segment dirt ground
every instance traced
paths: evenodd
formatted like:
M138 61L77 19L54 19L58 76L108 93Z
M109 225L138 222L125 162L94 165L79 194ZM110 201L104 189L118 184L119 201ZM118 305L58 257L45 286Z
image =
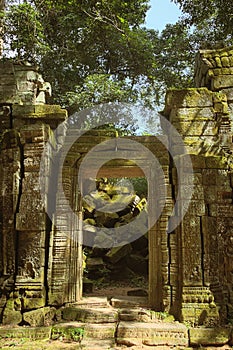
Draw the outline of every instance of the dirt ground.
M105 296L109 297L122 296L126 296L128 291L131 291L137 289L142 289L146 291L147 291L148 287L148 281L146 277L141 276L136 280L128 281L113 281L101 284L94 284L93 293L85 293L85 296Z
M127 349L132 350L188 350L196 350L192 348L187 348L163 346L143 346L145 345L128 347L126 346L108 346L107 344L103 344L100 340L98 343L87 345L83 346L74 342L64 342L48 340L38 341L30 341L23 339L0 339L0 349L6 349L29 350L68 350L66 349L73 350L123 350ZM232 347L225 345L221 347L202 347L201 350L232 350Z

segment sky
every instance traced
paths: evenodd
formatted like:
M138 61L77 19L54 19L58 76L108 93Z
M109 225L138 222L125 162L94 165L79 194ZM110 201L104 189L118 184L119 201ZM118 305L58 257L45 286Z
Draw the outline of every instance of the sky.
M150 4L151 8L148 12L146 20L146 27L148 28L152 28L160 31L163 30L168 23L173 24L178 20L178 18L181 14L181 13L178 6L169 0L150 0Z

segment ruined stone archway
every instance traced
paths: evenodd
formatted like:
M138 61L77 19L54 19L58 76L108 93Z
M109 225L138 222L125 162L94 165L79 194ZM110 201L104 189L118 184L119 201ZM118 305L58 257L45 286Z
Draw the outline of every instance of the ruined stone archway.
M165 176L167 193L165 206L161 216L150 232L150 280L149 285L150 305L159 310L166 310L174 314L179 320L184 320L196 325L212 325L218 323L220 314L222 319L232 318L233 309L232 252L233 211L232 200L232 109L233 104L232 61L233 53L231 49L201 51L198 56L195 78L197 88L167 91L163 114L182 136L192 161L194 173L194 189L191 201L187 203L186 192L191 177L186 166L186 156L179 142L168 135L169 149L178 155L177 162L185 175L179 184L174 163L164 147L159 144L156 138L141 137L140 141L154 153L162 166ZM71 148L66 161L62 166L62 176L57 183L53 165L59 160L59 152L67 132L61 128L47 147L43 175L44 196L41 196L39 177L41 157L52 131L67 118L66 112L59 107L44 104L44 90L42 100L36 100L39 75L34 67L2 61L0 68L4 77L0 99L0 130L2 134L0 156L1 163L0 174L0 313L3 323L19 324L29 311L39 309L45 310L47 306L58 306L79 300L81 296L82 267L81 262L81 248L78 237L81 227L70 218L64 207L64 201L68 199L78 213L78 191L76 185L78 163L93 146L90 135L81 143L75 143ZM181 216L183 208L187 208L187 212L181 223L171 233L167 227L179 186L181 186L180 211L174 213L174 221ZM103 138L115 137L117 135L100 131L94 135ZM50 198L51 191L55 194L53 204ZM56 194L64 191L64 198Z
M169 254L167 244L166 226L169 214L168 209L168 204L171 200L168 193L167 206L160 217L160 221L163 222L163 230L158 223L150 225L149 236L149 306L162 310L169 307L170 303L170 293L165 285L169 279L167 275L168 271L167 266L167 261ZM78 212L77 217L81 218L82 215L80 201L80 188L78 187L77 176L80 165L85 156L95 145L100 143L104 140L113 138L117 145L117 139L114 132L106 136L106 130L95 132L89 132L72 145L63 166L63 182L67 190L66 195L70 202L76 203L76 208ZM133 162L129 159L126 163L121 161L114 161L99 170L98 176L114 177L118 177L127 176L125 177L145 176L144 172L137 164L137 159ZM162 164L166 184L168 187L169 179L169 155L163 144L155 137L129 137L126 139L141 143L151 151ZM69 290L78 289L79 299L82 294L81 274L77 275L77 271L72 269L72 264L69 265L67 274L69 278L61 284L62 287L60 291L61 296L67 295L66 303L75 301L74 294L64 293L64 289ZM152 208L160 195L158 179L149 178L149 185L155 187L150 190L153 195L150 199ZM138 154L138 160L142 161L144 156L143 168L150 172L151 170L151 164L146 155ZM86 178L93 176L93 168L85 168L83 175ZM82 257L79 251L79 266L82 265ZM56 259L52 263L53 269L56 269ZM56 229L55 227L54 242L56 246ZM72 251L71 255L77 256L77 251ZM73 287L75 279L78 282L76 288ZM127 149L123 146L124 151L134 151L131 149ZM82 225L80 220L80 235ZM122 147L119 142L118 149ZM54 285L52 279L50 284Z

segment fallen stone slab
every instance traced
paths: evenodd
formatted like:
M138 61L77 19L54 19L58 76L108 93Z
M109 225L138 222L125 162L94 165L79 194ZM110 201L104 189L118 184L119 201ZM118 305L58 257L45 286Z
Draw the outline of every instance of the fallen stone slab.
M56 309L55 308L45 307L44 308L40 308L36 310L28 311L23 314L23 320L27 322L27 324L33 327L49 326L50 325L54 322L52 321L55 315L56 311Z
M126 242L124 246L122 242L122 245L118 247L114 247L105 255L106 261L111 262L109 263L114 264L116 263L123 258L129 255L132 250L132 246Z
M76 321L92 323L112 323L117 322L118 318L118 312L115 310L108 308L87 308L81 307L83 308L73 307L65 307L63 310L63 319L67 321Z
M141 297L127 296L119 297L121 296L117 297L111 298L110 303L113 307L118 308L137 307L147 307L148 305L148 298L146 297Z
M123 309L119 310L119 320L122 321L128 321L145 322L152 322L152 316L150 310L148 310L141 308L135 308L131 309L125 308L127 309Z
M99 308L104 307L109 307L109 302L107 298L107 297L101 297L96 296L92 297L87 296L89 297L84 297L79 301L75 303L69 304L69 306L84 307L84 308L89 307L95 307Z
M189 330L190 344L190 345L195 346L200 345L207 346L211 345L216 346L221 346L226 344L230 341L231 333L231 329L227 328L203 328L199 327L201 328L192 328Z
M128 308L120 309L119 312L119 320L122 321L127 321L144 322L149 323L149 322L153 323L157 323L161 322L170 323L175 322L174 316L169 314L165 314L158 312L157 312L144 308L140 307L142 308L131 308L133 309Z
M117 344L131 346L140 345L155 346L159 345L170 346L188 346L189 343L188 330L185 325L177 323L166 324L164 323L150 323L128 322L120 322L120 323L117 329L116 336Z

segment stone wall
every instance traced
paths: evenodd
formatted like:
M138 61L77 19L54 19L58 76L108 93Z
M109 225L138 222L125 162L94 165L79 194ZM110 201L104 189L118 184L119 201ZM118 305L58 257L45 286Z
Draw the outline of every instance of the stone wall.
M42 77L38 72L38 67L32 66L27 63L18 63L7 61L2 60L0 63L0 73L1 77L0 88L0 104L17 104L24 105L45 104L46 100L51 94L51 87L49 83L45 82Z
M224 48L217 50L200 50L196 58L195 75L195 81L196 87L206 87L215 92L220 92L224 94L225 104L225 110L228 111L232 122L233 118L233 73L233 47L228 48ZM233 131L233 122L231 125Z
M56 143L54 139L54 146L48 147L46 157L47 161L43 170L43 183L45 195L42 199L40 188L39 178L41 157L52 130L66 118L66 111L57 106L45 105L45 92L41 94L39 90L42 86L43 80L34 67L6 62L1 62L0 67L1 74L0 97L0 103L1 117L0 121L1 141L0 161L2 165L0 171L0 213L0 245L1 249L0 256L0 311L2 323L13 323L18 324L23 322L23 313L27 314L29 310L44 307L47 303L47 290L49 247L49 240L51 225L47 216L49 187L53 156L56 152Z
M177 261L180 290L173 304L174 313L180 312L179 318L198 324L212 324L232 317L232 255L233 209L232 200L233 196L232 175L232 125L231 96L233 92L232 67L232 50L225 49L220 51L209 50L200 52L197 57L195 80L198 88L181 90L172 90L167 92L165 109L163 113L182 136L187 149L192 159L194 175L194 192L186 214L180 226L171 235L177 242L178 250ZM169 136L170 146L179 159L179 167L183 173L183 192L180 199L180 209L186 207L186 190L190 185L191 174L186 166L186 155L180 155L182 151L180 142L171 133ZM172 181L176 194L180 185L176 177L176 170L174 165Z

